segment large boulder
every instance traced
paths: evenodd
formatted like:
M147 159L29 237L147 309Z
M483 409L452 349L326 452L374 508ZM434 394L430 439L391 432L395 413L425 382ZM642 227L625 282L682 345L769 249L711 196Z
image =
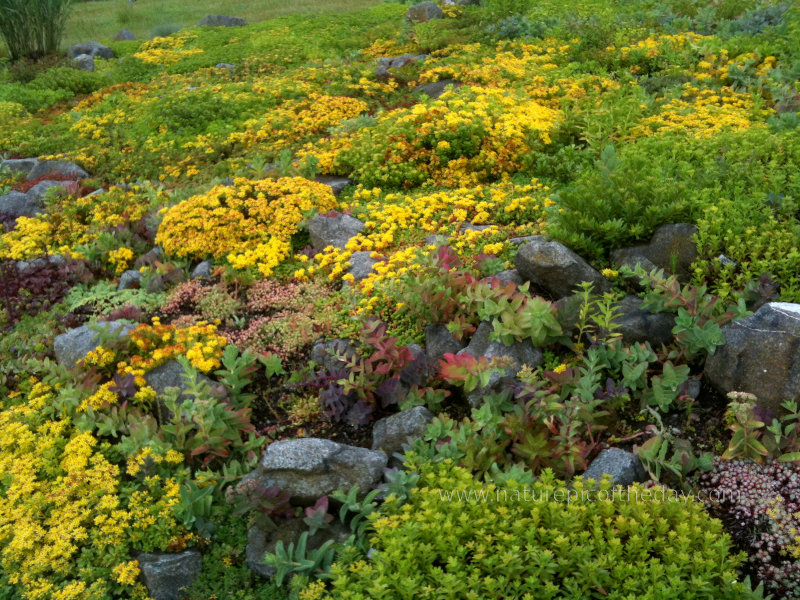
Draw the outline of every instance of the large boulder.
M47 175L58 175L74 179L82 179L90 176L89 174L79 166L72 162L64 161L46 160L48 161L38 161L36 165L28 172L27 180L32 181Z
M312 245L319 253L328 246L344 249L348 241L366 227L363 222L349 215L337 214L332 216L324 215L318 215L310 220L308 226Z
M425 329L425 346L428 359L434 368L437 368L438 363L446 353L456 354L465 347L465 343L459 340L442 324L428 324Z
M610 289L610 284L602 275L577 254L562 244L542 236L536 236L533 240L526 243L520 247L515 258L515 267L521 276L556 299L570 295L583 282L593 283L593 291L602 292Z
M412 23L417 23L426 22L433 19L440 19L444 17L444 14L442 10L435 2L429 0L424 2L411 6L406 13L406 19Z
M707 357L705 368L705 376L708 382L722 393L737 391L755 394L761 407L777 412L784 401L800 399L800 304L775 302L766 304L753 314L724 326L722 330L725 338L725 344L717 348L714 354Z
M403 411L376 421L373 427L373 438L372 449L382 451L391 457L394 453L403 452L403 446L423 436L429 423L433 420L433 416L428 409L422 406Z
M68 54L71 58L75 58L81 55L88 55L92 57L98 57L106 59L111 59L116 57L114 51L109 47L94 41L91 41L86 43L78 44L71 46L68 50Z
M627 345L637 343L648 342L655 348L668 344L673 340L672 330L675 324L674 314L668 312L654 313L642 308L642 300L635 296L627 296L619 303L620 316L617 322L619 326L617 332L621 333L623 342Z
M243 18L223 15L208 15L198 22L198 26L219 27L228 27L243 26L247 25L247 21Z
M12 191L4 195L0 196L0 215L12 218L17 218L21 216L33 216L42 211L42 204L30 198L27 194L15 191Z
M647 272L656 267L684 279L688 278L691 274L691 266L698 256L697 246L694 237L698 231L694 225L688 224L668 224L657 229L649 244L621 249L612 252L611 257L612 262L616 267L627 266L633 269L639 263Z
M347 490L357 485L360 493L365 494L376 486L381 479L388 460L384 452L346 445L319 438L302 438L275 442L269 444L258 468L247 477L255 477L265 487L277 486L289 494L294 502L310 505L323 495L328 495L340 488Z
M118 321L113 322L99 322L93 326L87 325L82 326L55 337L54 342L54 351L57 362L69 368L73 368L87 353L94 350L101 345L100 340L100 334L93 329L99 329L109 334L115 334L116 339L126 337L136 326Z
M583 474L584 479L592 479L599 482L603 479L604 475L610 475L611 481L614 486L628 486L635 482L642 482L647 481L648 477L647 473L638 457L631 453L617 448L610 448L600 452Z
M509 346L500 341L490 339L494 328L489 321L483 321L478 326L467 347L456 354L468 354L477 358L484 357L490 360L494 358L510 358L510 365L503 373L493 371L488 384L472 391L467 394L467 400L471 406L476 407L481 405L485 396L499 391L503 383L512 379L525 364L535 369L543 363L543 353L528 340L517 342Z
M277 572L275 567L265 564L263 560L265 553L274 553L278 542L282 542L285 548L293 543L296 547L301 535L307 529L301 519L292 519L282 523L276 530L269 530L256 524L251 526L248 531L245 555L247 565L252 571L265 578L272 578ZM321 529L307 537L307 550L316 550L329 540L339 543L345 542L349 538L351 530L336 519L325 529Z
M35 167L38 162L38 158L23 158L21 159L7 159L0 162L0 169L6 168L13 173L22 173L26 175Z
M202 555L196 550L188 550L177 554L157 553L143 553L138 556L138 560L141 573L141 580L147 588L150 597L154 600L178 600L184 597L186 591L193 583L202 570Z
M40 208L43 209L45 204L44 199L48 192L52 189L58 189L63 190L65 187L65 182L61 181L44 180L36 184L27 191L26 196L31 204Z

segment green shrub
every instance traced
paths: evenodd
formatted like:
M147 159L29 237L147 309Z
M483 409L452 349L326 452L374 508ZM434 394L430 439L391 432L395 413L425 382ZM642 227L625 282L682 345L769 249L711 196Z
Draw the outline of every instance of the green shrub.
M646 490L639 485L614 493L607 481L598 487L577 479L569 491L547 471L532 487L524 488L507 479L507 488L475 488L470 472L449 462L434 467L423 466L419 483L404 505L391 496L373 521L373 558L332 566L330 591L312 596L311 592L322 588L316 583L306 590L306 598L334 598L338 600L466 598L585 599L738 599L755 597L745 584L737 582L736 569L743 559L731 553L731 542L718 520L710 519L701 505L687 499L647 501L645 494L666 493L664 488ZM477 500L477 493L485 493L487 500Z
M7 44L12 60L23 58L37 58L57 52L68 16L72 0L0 0L0 34Z

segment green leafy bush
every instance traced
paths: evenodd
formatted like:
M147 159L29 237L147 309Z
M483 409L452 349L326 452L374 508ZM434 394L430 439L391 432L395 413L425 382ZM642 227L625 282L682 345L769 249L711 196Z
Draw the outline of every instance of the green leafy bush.
M0 0L0 34L8 47L12 60L23 58L37 58L57 52L68 16L72 0Z
M405 505L391 496L373 521L373 559L332 566L330 592L311 596L310 590L321 590L318 584L307 590L308 598L364 599L441 598L443 589L449 599L473 598L690 599L694 598L737 599L755 597L745 584L737 582L736 568L743 558L731 553L731 543L720 522L707 516L701 504L682 500L644 501L645 494L668 493L660 488L646 490L638 486L614 494L607 481L596 487L578 479L569 491L547 471L528 489L506 480L507 487L475 488L470 472L449 462L433 467L423 467L418 489L412 492Z

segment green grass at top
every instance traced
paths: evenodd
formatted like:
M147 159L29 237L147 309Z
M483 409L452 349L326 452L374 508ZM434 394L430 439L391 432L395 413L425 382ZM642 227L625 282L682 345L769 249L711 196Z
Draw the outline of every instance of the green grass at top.
M285 0L139 0L131 4L128 0L101 0L93 2L76 2L69 23L65 30L62 45L66 46L90 40L102 41L108 40L123 27L129 29L140 39L152 38L155 28L168 25L193 26L207 14L220 14L242 17L251 23L293 14L316 14L355 10L379 4L381 0L293 0L289 3Z

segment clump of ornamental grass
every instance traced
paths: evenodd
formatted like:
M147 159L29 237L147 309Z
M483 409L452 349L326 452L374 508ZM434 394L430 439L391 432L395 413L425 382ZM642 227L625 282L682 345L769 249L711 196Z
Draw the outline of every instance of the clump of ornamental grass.
M57 52L68 17L73 0L0 0L0 35L6 43L12 60L18 60L24 58L37 58Z

